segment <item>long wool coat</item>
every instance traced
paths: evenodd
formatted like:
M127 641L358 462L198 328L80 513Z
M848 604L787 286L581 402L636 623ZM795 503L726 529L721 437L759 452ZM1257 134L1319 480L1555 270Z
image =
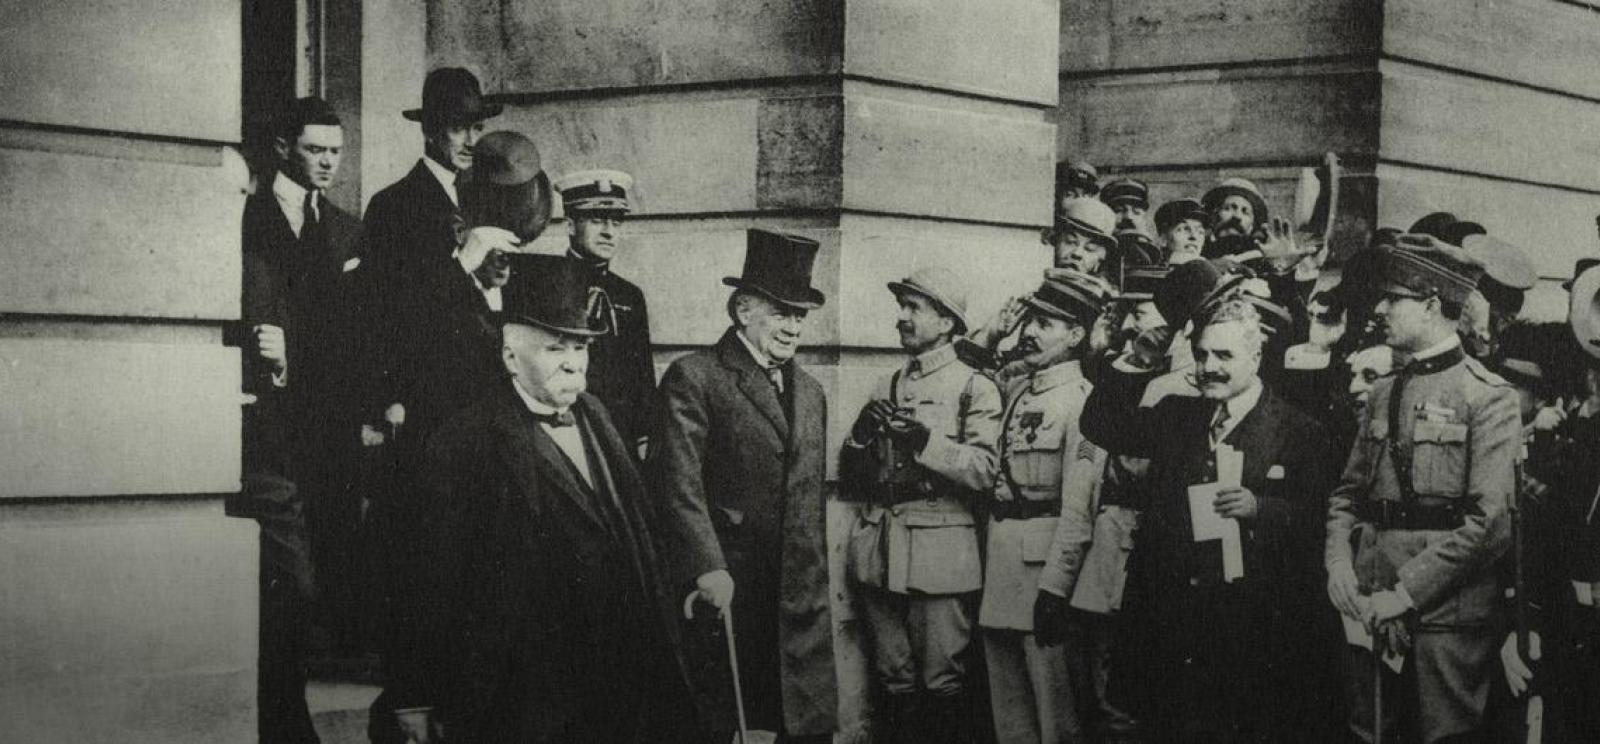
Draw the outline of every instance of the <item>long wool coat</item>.
M659 389L658 421L651 443L647 472L660 502L659 538L678 591L688 593L699 575L725 567L736 584L734 610L741 675L752 728L785 727L792 735L824 733L834 729L837 709L824 518L825 397L819 382L793 365L786 375L791 411L731 328L713 348L678 359L666 373ZM736 728L735 710L724 642L702 626L686 634L695 694L704 719L719 731ZM775 703L781 697L781 723Z

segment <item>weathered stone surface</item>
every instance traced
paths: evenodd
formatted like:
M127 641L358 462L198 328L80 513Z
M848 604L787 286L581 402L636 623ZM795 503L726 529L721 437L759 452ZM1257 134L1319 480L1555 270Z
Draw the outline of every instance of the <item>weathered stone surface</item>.
M364 136L361 163L362 209L373 194L404 176L422 155L423 142L419 125L403 118L400 112L419 105L427 65L426 10L422 0L394 0L382 4L382 13L369 8L362 16L361 75L361 125Z
M1524 248L1544 278L1570 278L1576 258L1600 254L1595 232L1595 216L1600 209L1595 196L1566 190L1386 164L1378 165L1379 190L1377 208L1379 224L1404 228L1427 213L1444 210L1482 224L1493 234Z
M1600 79L1593 74L1600 62L1600 13L1582 4L1544 0L1502 0L1466 3L1443 0L1386 0L1383 4L1383 51L1388 54L1591 97L1600 97Z
M1050 264L1050 249L1040 242L1040 230L931 222L923 220L845 214L840 220L840 288L838 301L840 316L851 320L840 328L840 345L853 348L878 349L899 353L899 338L894 326L899 308L885 283L901 279L923 265L949 267L968 282L969 320L975 325L983 324L995 314L1006 299L1034 290L1042 279L1042 270Z
M659 214L751 211L757 204L758 135L759 99L744 97L681 100L648 97L597 102L576 102L509 107L502 116L490 121L490 129L508 129L526 133L539 145L545 169L553 179L566 172L594 168L613 168L635 175L638 214Z
M1056 94L1054 63L1057 40L1058 4L1052 0L989 0L980 4L958 0L922 0L918 2L866 1L845 2L845 72L1044 105L1054 105Z
M1600 103L1452 74L1401 62L1386 61L1381 64L1383 95L1382 118L1382 156L1387 159L1590 190L1600 192L1600 142L1591 123L1600 121Z
M240 390L238 351L227 347L0 338L0 387L8 404L0 422L0 497L215 493L239 490Z
M1373 72L1349 65L1321 65L1309 67L1187 71L1063 81L1057 151L1063 157L1083 157L1093 163L1112 166L1197 166L1218 163L1293 161L1317 162L1330 149L1346 156L1377 153L1378 145L1378 78Z
M6 119L85 128L231 142L240 139L241 19L240 2L172 3L159 0L97 0L93 2L9 2L0 11L0 28L5 29L0 51L0 109Z
M1053 176L1052 126L1029 109L969 101L935 93L899 90L847 82L845 86L845 114L843 164L843 206L848 209L1020 225L1047 225L1051 218L1049 198Z
M1060 70L1070 72L1228 64L1376 53L1382 8L1369 0L1331 0L1309 3L1298 0L1061 0Z
M627 0L611 3L575 2L498 3L493 0L474 0L462 3L430 3L430 62L435 65L465 62L480 66L496 92L520 93L716 82L838 73L842 46L842 3L819 0L752 0L744 3L719 0Z
M205 744L254 740L258 529L253 522L224 517L217 500L146 502L104 501L63 505L0 504L0 651L0 740L11 742L113 742Z
M239 249L243 202L244 170L236 157L220 168L138 160L125 160L61 153L0 149L0 233L6 236L0 247L0 312L222 319L237 317L240 286Z
M790 97L773 97L761 101L758 116L758 152L756 196L758 206L763 209L786 208L830 208L838 206L842 200L843 97L835 93Z

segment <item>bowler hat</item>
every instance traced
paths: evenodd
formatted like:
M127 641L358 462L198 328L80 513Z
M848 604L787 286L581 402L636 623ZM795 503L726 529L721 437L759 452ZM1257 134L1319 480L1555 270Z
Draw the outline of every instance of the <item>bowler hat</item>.
M404 110L401 115L406 119L427 123L464 124L483 120L499 115L503 110L503 105L484 102L478 79L465 68L447 67L430 71L424 81L421 108Z
M539 150L531 140L518 132L498 131L483 136L475 146L473 166L463 174L459 188L462 213L467 227L494 226L514 232L523 243L538 238L550 221L553 201L550 181L542 168Z
M565 174L556 180L555 189L561 193L565 212L569 215L581 211L632 212L631 194L634 187L633 176L621 171L596 169Z
M811 286L813 263L820 245L817 241L799 236L751 228L747 233L747 249L741 277L724 277L723 283L742 290L753 291L781 304L802 309L814 309L822 306L826 300L824 294Z
M503 289L502 323L532 325L560 334L583 337L598 336L610 331L595 308L588 281L593 269L586 263L572 257L542 254L510 254L511 277Z
M1204 223L1208 215L1204 206L1197 200L1190 198L1185 198L1166 202L1155 211L1154 222L1158 233L1164 234L1183 221L1192 219Z
M1235 271L1231 263L1210 259L1190 261L1174 266L1153 297L1159 311L1172 328L1181 328L1214 295L1229 291L1244 280L1244 275Z
M1111 294L1111 289L1103 280L1091 275L1068 269L1048 270L1046 279L1035 292L1022 300L1025 305L1044 315L1087 325L1093 322L1099 315Z
M1241 196L1251 203L1255 224L1259 226L1267 223L1269 212L1267 204L1258 187L1251 181L1240 178L1228 178L1206 192L1202 198L1202 204L1208 212L1215 213L1227 196Z
M955 271L941 266L927 266L912 272L910 276L887 284L888 289L897 295L908 292L926 297L958 321L957 333L964 333L969 324L966 314L967 294L965 283Z

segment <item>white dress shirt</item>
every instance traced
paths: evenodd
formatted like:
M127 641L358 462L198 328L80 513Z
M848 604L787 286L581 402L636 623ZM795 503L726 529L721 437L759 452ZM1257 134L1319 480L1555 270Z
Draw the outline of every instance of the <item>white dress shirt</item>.
M425 155L421 160L424 165L436 178L447 194L452 203L459 207L459 200L456 187L457 173Z
M572 462L587 485L594 488L594 482L582 439L582 435L577 425L569 426L553 426L542 421L540 425ZM555 415L566 412L568 409L557 409L536 399L524 390L520 382L514 379L512 384L518 395L530 411L539 416Z
M272 186L272 191L292 230L297 238L301 235L305 221L304 207L308 190L280 171L275 174ZM320 195L313 191L313 208L316 217L320 218Z

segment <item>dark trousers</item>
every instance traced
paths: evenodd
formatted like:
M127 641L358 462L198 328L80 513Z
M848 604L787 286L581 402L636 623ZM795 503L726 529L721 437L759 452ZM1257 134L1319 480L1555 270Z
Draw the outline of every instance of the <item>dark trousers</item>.
M258 658L258 731L261 744L315 744L319 742L305 701L307 641L312 590L311 568L295 485L279 475L247 474L241 496L230 504L230 514L254 517L261 526Z

